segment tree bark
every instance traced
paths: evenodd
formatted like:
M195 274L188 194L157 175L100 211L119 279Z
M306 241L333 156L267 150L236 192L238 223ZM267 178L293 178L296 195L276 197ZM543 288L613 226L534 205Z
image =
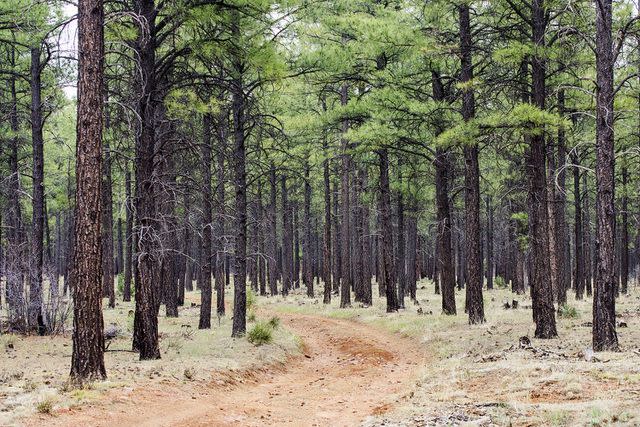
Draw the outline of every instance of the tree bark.
M160 359L158 336L158 296L154 284L154 272L158 265L157 242L157 221L155 196L155 117L157 101L156 70L156 23L157 11L154 0L137 0L135 4L136 12L141 21L136 42L134 46L138 60L139 73L137 113L140 118L140 128L136 137L136 162L135 173L136 193L135 200L137 225L136 223L137 262L135 295L136 305L134 324L134 338L133 347L140 351L140 360Z
M593 306L593 351L615 350L619 347L616 330L615 297L615 253L614 249L615 235L615 210L614 193L615 189L614 116L614 105L613 70L614 62L612 32L612 0L601 0L596 5L596 78L597 82L596 105L596 266Z
M282 246L282 293L284 296L288 295L292 288L293 282L293 226L291 205L288 199L287 177L284 174L281 178L282 216L283 233Z
M621 223L620 258L620 283L621 285L620 290L624 296L628 291L629 261L629 246L628 219L628 196L627 192L628 180L628 172L625 159L624 162L622 169L622 178L623 192L621 204L622 204L621 220L622 224Z
M20 143L18 135L19 128L16 83L15 76L10 76L9 85L11 100L9 119L12 135L9 148L9 170L10 174L9 185L9 199L7 217L7 247L6 254L7 260L5 269L7 292L6 300L9 310L9 325L11 330L24 332L26 328L26 318L22 274L23 247L24 237L23 233L22 212L20 200L21 189L18 151ZM15 67L15 48L11 47L11 66Z
M71 370L70 375L73 381L80 382L105 379L103 322L101 304L101 258L102 254L101 235L101 165L103 110L103 61L104 53L103 24L104 16L102 0L86 0L78 4L78 38L79 66L77 119L75 242L72 289L74 305Z
M201 148L202 200L202 245L203 260L202 267L202 283L200 284L201 300L199 322L199 329L207 329L211 328L211 319L212 289L211 284L212 236L211 229L213 221L212 216L213 212L212 199L213 201L212 182L212 174L211 165L212 161L211 140L211 131L212 119L209 114L204 114L203 119L203 141Z
M228 109L222 108L218 118L218 151L216 156L217 164L217 175L216 198L217 218L214 225L215 237L215 254L214 252L215 266L216 306L217 316L225 316L225 288L227 284L226 278L225 265L226 251L225 244L226 222L225 186L226 182L225 171L225 161L227 149Z
M233 134L234 141L233 162L235 197L235 260L234 283L234 307L232 331L232 337L244 336L246 330L246 244L247 222L247 192L245 133L245 93L243 78L243 72L245 68L241 55L238 53L234 55L233 64L234 76L232 84ZM237 41L240 37L240 18L237 12L232 12L232 34Z
M113 264L114 258L113 231L112 194L111 151L108 138L105 138L103 145L103 180L101 192L102 194L102 248L102 263L103 297L109 297L108 307L115 308L115 299L114 276ZM108 130L108 125L104 127Z
M383 275L382 282L384 283L387 303L386 308L386 312L393 312L398 311L398 295L396 290L394 269L393 230L391 215L391 207L389 177L389 162L387 149L382 149L378 150L379 162L380 184L380 206L382 243Z
M487 230L486 228L486 271L487 289L492 290L493 288L495 264L494 263L494 211L491 203L492 197L487 195L486 200Z
M43 257L44 249L43 245L44 225L44 159L43 148L44 144L43 133L43 123L41 89L41 78L42 66L40 62L41 51L39 47L31 48L31 122L33 157L33 168L32 177L33 187L32 210L32 231L30 260L29 301L27 313L28 325L30 329L38 331L41 335L45 333L42 308L43 302L42 280L43 272Z
M477 324L485 322L482 289L483 284L482 275L482 261L480 219L480 200L478 146L475 142L464 146L465 168L465 247L466 267L465 276L467 284L466 290L467 310L470 324ZM472 38L469 8L468 3L462 3L458 8L459 14L461 57L461 74L460 79L463 85L471 83L473 79L472 48ZM473 119L475 115L475 102L473 88L463 89L462 112L463 121L467 122Z
M350 241L351 237L350 216L351 212L350 195L350 156L348 153L349 145L348 141L345 137L346 132L348 131L349 125L347 120L343 120L341 130L342 134L341 143L341 227L340 235L341 241L341 285L340 289L341 297L340 308L351 307L351 260ZM344 83L341 89L341 105L345 106L348 102L348 87Z
M549 262L549 227L547 203L547 187L545 161L545 142L543 133L538 131L531 134L529 150L527 154L527 172L529 184L529 217L532 259L532 280L531 287L534 323L536 323L535 338L553 338L557 336L553 298L553 292L550 281ZM532 102L540 110L545 110L546 83L545 60L539 56L532 56ZM546 13L542 0L534 0L532 4L532 42L542 49L545 45Z
M331 300L332 282L332 248L331 233L332 229L331 206L331 195L330 180L329 161L327 157L323 162L324 203L324 217L323 240L323 279L324 283L323 296L323 304L330 304ZM328 156L327 149L327 142L325 137L323 144L324 157Z
M123 300L127 302L131 300L131 286L133 261L134 257L133 252L134 245L133 244L133 209L134 209L132 197L131 184L131 175L128 164L125 164L125 188L126 228L125 233L126 245L126 254L124 264L124 277Z
M557 161L556 165L557 175L557 184L558 188L555 192L554 211L556 254L556 261L558 273L556 280L556 298L559 305L566 303L567 299L566 293L570 286L571 279L570 276L571 269L568 254L569 248L566 218L566 140L564 127L560 127L558 131L557 154ZM564 90L560 90L558 94L558 111L560 116L563 117L565 113L565 105Z
M437 256L436 260L437 270L440 274L440 286L442 297L442 309L444 314L451 315L456 315L455 286L455 271L452 256L451 215L450 211L448 174L449 168L449 152L442 148L437 148L434 159L436 177L435 181L436 191L436 218L438 230L437 235ZM433 93L435 101L443 101L445 97L444 90L439 74L433 70L432 74L433 84ZM439 128L438 134L443 130Z
M585 285L585 255L583 239L584 238L583 225L583 219L581 195L580 180L580 166L577 154L574 154L573 159L574 166L573 170L574 186L574 244L575 268L574 284L576 300L582 300L584 295Z
M269 215L268 221L269 223L267 247L268 249L269 283L271 297L278 294L277 283L278 278L277 257L277 219L276 215L277 203L277 194L276 173L275 166L271 164L269 175L269 179L271 192L270 192Z
M304 264L303 273L305 276L304 280L307 287L307 296L313 298L314 296L314 288L312 256L311 215L311 201L312 193L310 179L310 168L308 162L306 162L304 170L304 225L304 237L303 260Z

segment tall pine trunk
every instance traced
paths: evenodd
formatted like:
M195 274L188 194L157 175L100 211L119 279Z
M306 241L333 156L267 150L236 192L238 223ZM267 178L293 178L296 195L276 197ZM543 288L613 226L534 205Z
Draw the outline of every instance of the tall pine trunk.
M480 201L478 147L476 141L464 146L465 170L465 246L464 251L466 258L466 266L465 276L467 285L466 292L467 309L470 324L476 324L485 322L482 289L483 284L482 275L482 261L480 221ZM461 81L464 86L470 84L473 78L473 68L471 51L472 47L472 39L469 8L468 3L463 3L459 8L460 41L461 51ZM469 87L463 90L462 111L462 117L465 122L472 120L475 115L475 104L473 88Z
M398 295L396 290L394 264L393 226L391 216L391 201L389 179L389 161L387 149L378 149L380 179L379 177L380 193L380 209L382 242L382 246L381 250L382 254L383 275L382 280L384 284L387 303L386 308L386 312L394 312L398 310Z
M103 24L104 16L102 0L88 0L78 3L79 67L77 116L76 175L75 247L73 260L72 289L74 305L71 370L69 375L76 382L106 379L106 371L104 361L104 340L102 311L101 260L102 253L101 236L101 169L103 109L103 61L104 53Z
M136 13L141 17L137 40L134 45L138 60L138 88L140 92L138 96L137 113L140 119L140 127L136 136L136 156L135 175L136 191L135 202L137 223L135 233L137 246L135 292L136 306L134 324L133 348L139 351L141 360L160 359L158 335L158 300L157 290L154 285L154 272L158 265L157 242L157 219L155 199L155 130L156 98L157 94L156 79L156 23L157 11L154 0L136 0Z
M41 78L42 66L40 62L41 49L37 47L31 49L31 122L33 157L33 167L32 178L33 186L32 209L32 230L29 278L29 301L27 313L28 324L30 329L37 330L40 334L44 334L45 328L42 309L43 301L42 283L43 278L44 228L44 182L43 123L41 89Z
M437 240L436 259L437 271L439 275L439 283L442 296L442 310L445 315L456 315L455 286L455 271L452 248L452 222L449 198L449 151L438 147L435 154L434 161L435 169ZM434 100L443 101L445 97L444 90L439 74L433 70L432 75ZM438 132L443 131L439 127Z
M619 347L616 331L615 298L615 204L614 193L615 189L614 116L614 103L613 72L614 60L612 36L612 0L602 0L596 3L596 76L597 82L596 105L596 267L593 304L593 351L615 350Z
M211 326L211 312L212 298L211 275L212 271L211 267L212 253L212 218L213 210L212 201L213 195L211 182L212 178L211 161L212 163L211 144L211 131L212 119L209 114L204 114L203 119L203 140L201 148L202 202L202 246L203 260L201 273L202 277L202 283L200 284L201 300L199 322L199 329L209 329Z
M545 140L542 132L537 131L532 133L527 155L527 172L529 184L529 219L532 262L531 287L534 323L536 323L535 338L553 338L557 336L553 298L553 292L550 281L549 258L549 227L547 203L547 188L545 158ZM541 110L545 110L546 84L545 60L539 56L532 56L532 99L534 106ZM542 0L534 0L532 4L532 42L541 48L545 46L546 13Z
M234 77L232 82L233 136L234 143L233 154L233 165L235 196L235 258L234 285L234 306L232 332L233 337L243 336L246 331L246 259L247 207L247 181L246 170L245 125L246 119L245 114L245 92L243 78L243 71L245 67L240 54L236 53L233 60ZM232 34L235 40L240 40L240 18L236 11L232 13Z

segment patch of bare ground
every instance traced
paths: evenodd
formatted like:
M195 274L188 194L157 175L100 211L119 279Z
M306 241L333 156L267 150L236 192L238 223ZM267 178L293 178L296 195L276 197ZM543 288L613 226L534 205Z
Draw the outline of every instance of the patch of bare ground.
M111 336L105 358L108 374L108 381L94 383L83 389L73 389L67 384L71 353L71 335L69 331L62 335L49 337L0 335L0 426L54 422L62 413L82 413L90 408L106 404L114 411L136 410L131 404L140 394L146 399L180 396L190 399L203 393L209 393L211 383L222 390L237 383L249 382L253 376L259 376L262 370L277 371L290 355L299 354L299 340L284 328L276 329L271 344L256 347L245 339L230 338L231 318L214 319L212 330L198 330L199 292L189 292L187 296L187 305L180 310L180 318L159 317L160 343L162 356L160 360L140 362L137 353L130 351L133 319L129 314L134 304L119 302L115 309L104 309L105 326ZM37 415L34 422L25 418Z
M99 403L76 410L58 411L52 416L41 416L30 420L29 425L54 425L77 426L90 425L185 426L258 426L271 425L348 426L357 425L370 416L383 414L392 409L411 386L418 373L419 367L424 365L423 354L417 342L368 325L345 320L298 314L281 314L283 326L292 331L305 342L303 355L290 358L283 364L236 372L216 372L206 386L178 386L160 384L107 394Z
M576 310L570 317L557 317L559 338L551 340L535 340L530 297L498 289L485 292L486 324L469 327L466 315L446 316L439 314L440 298L432 294L432 283L422 282L417 304L406 301L407 309L397 314L387 315L384 311L384 301L375 302L374 307L340 310L335 305L327 308L300 298L290 298L286 301L269 301L285 312L315 313L330 317L349 318L388 329L419 341L429 356L411 391L392 410L366 421L365 426L389 426L510 425L517 426L640 425L640 298L635 295L637 289L617 300L620 352L592 353L591 348L591 299L576 301L570 296L569 305ZM504 308L506 300L510 303L518 299L518 309ZM464 307L464 293L459 293L457 307Z

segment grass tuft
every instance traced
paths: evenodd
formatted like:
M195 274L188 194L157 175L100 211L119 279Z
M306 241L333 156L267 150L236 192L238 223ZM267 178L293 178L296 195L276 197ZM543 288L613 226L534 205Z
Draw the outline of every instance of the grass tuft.
M43 414L51 414L53 410L54 402L52 398L48 397L41 400L36 404L36 409L38 413Z
M252 343L257 346L270 343L273 339L273 328L269 323L259 322L258 321L248 333L247 336L248 341Z
M578 310L574 307L567 304L564 304L559 307L558 312L559 317L566 318L578 318L579 316Z
M280 324L280 318L276 316L274 316L269 319L268 323L271 327L274 330L278 328Z

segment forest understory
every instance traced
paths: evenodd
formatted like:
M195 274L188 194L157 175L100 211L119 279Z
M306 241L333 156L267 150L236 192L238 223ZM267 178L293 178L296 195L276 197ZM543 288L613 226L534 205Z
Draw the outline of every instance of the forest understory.
M300 288L287 297L256 297L249 324L277 317L281 320L271 343L255 347L245 338L230 338L227 332L231 319L226 316L210 330L198 330L199 292L188 292L186 300L192 307L185 307L179 318L160 318L162 359L142 362L130 349L132 321L122 322L133 305L118 302L116 308L104 310L106 331L116 331L104 356L110 379L77 390L67 384L67 368L71 350L70 333L48 337L2 335L3 364L0 368L0 425L220 425L411 425L632 425L640 421L638 402L640 391L640 301L634 292L618 300L620 352L591 353L590 300L572 301L558 319L559 340L534 340L529 297L498 288L485 294L487 324L468 326L466 317L442 315L430 281L422 280L418 288L418 304L407 301L407 309L387 315L382 299L371 307L338 308L337 302L325 307L320 298L309 299ZM518 309L504 307L517 299Z

